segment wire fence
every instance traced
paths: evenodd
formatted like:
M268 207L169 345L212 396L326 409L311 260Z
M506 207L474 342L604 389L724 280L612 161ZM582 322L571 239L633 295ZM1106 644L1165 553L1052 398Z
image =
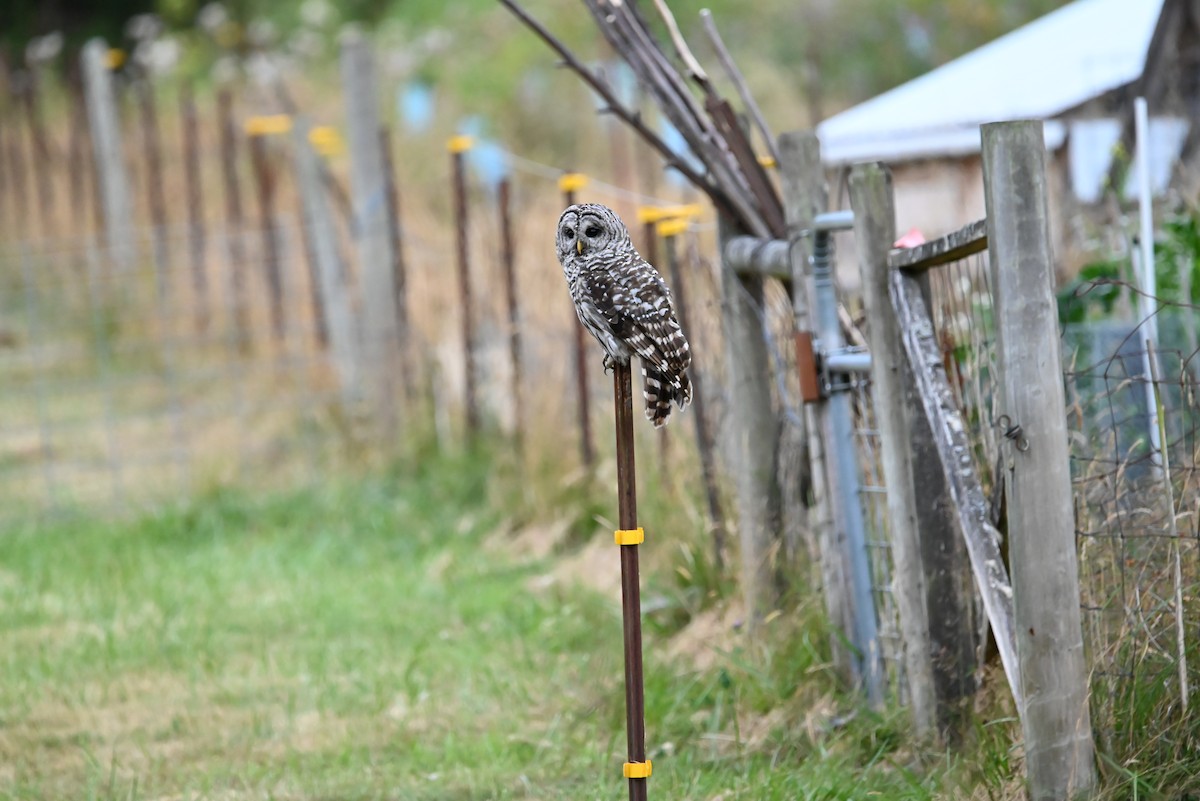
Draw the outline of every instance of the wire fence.
M1093 683L1092 718L1101 747L1110 754L1133 754L1144 745L1145 735L1134 722L1148 718L1133 707L1160 705L1164 715L1186 707L1197 636L1195 600L1200 592L1200 482L1197 478L1199 408L1197 398L1195 334L1196 310L1156 300L1158 348L1147 350L1148 325L1110 320L1084 321L1063 326L1060 343L1066 393L1066 416L1073 488L1084 644ZM995 311L989 278L987 251L929 270L930 312L946 371L968 432L976 471L989 501L992 521L1002 533L1005 528L1005 500L1000 480L1004 469L1002 441L1008 435L1019 448L1019 432L998 406Z

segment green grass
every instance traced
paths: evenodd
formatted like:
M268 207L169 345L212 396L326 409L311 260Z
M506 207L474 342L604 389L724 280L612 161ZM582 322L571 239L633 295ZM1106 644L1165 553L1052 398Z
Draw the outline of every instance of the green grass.
M623 797L624 724L619 606L615 598L576 584L545 581L555 558L527 559L504 533L523 505L503 480L490 480L487 457L428 457L420 469L260 498L244 492L218 492L185 508L133 521L75 521L5 532L0 538L0 794L5 798L188 799L606 799ZM821 622L801 603L796 614L775 619L754 649L731 633L713 643L723 654L708 668L662 656L678 625L676 609L647 618L647 739L655 765L652 794L671 799L928 799L949 778L944 764L924 773L904 743L902 715L870 713L840 694L827 668ZM647 598L679 591L673 543L648 550ZM615 555L592 569L617 570Z

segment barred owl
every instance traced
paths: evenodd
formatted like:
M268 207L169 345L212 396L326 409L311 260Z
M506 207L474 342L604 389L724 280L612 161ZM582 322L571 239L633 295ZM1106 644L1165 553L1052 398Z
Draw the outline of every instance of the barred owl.
M611 209L599 204L575 204L564 210L557 224L556 248L579 319L605 349L604 368L628 364L633 354L641 358L647 417L656 429L667 423L673 401L681 410L691 401L691 384L686 372L691 362L690 348L676 317L669 289L657 271L638 254L622 221Z

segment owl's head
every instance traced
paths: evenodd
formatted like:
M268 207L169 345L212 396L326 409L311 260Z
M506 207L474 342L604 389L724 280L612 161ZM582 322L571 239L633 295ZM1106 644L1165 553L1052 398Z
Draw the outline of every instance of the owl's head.
M604 251L618 251L632 246L628 231L615 212L603 205L586 203L569 206L559 218L556 235L556 250L560 263L565 263L569 260Z

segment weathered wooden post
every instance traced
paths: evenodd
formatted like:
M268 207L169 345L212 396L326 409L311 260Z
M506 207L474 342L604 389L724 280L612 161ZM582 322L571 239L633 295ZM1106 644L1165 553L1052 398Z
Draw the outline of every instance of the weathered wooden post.
M293 150L296 163L298 188L302 198L305 220L304 229L317 267L333 362L343 400L348 406L359 399L361 367L359 356L358 329L355 324L345 274L339 261L332 214L320 172L318 156L313 150L308 138L309 126L304 118L296 117L293 126Z
M1020 707L1030 797L1035 801L1072 798L1090 794L1096 783L1086 669L1083 650L1071 483L1059 347L1059 325L1053 288L1054 265L1051 251L1042 123L1035 120L983 125L982 142L991 275L998 332L999 386L1003 394L1000 412L1008 416L1017 432L1006 440L1003 473L1007 488L1009 545L1017 651L1023 700Z
M693 364L690 374L693 391L693 423L709 515L709 522L712 538L714 566L723 573L725 567L726 535L724 513L722 509L713 453L712 440L708 425L704 387L698 371ZM666 220L657 223L657 232L663 239L666 265L670 276L672 290L680 324L685 334L693 334L678 250L678 238L689 228L689 220L685 217Z
M769 558L772 540L780 524L779 493L775 475L775 458L778 427L771 400L771 368L759 313L763 300L764 278L760 275L738 275L725 252L725 244L740 233L722 216L719 220L719 238L721 250L722 319L726 349L727 378L732 406L725 442L729 452L729 462L735 477L742 569L742 583L749 625L753 628L775 603L774 584Z
M133 232L133 216L115 96L109 66L109 50L103 39L95 38L84 45L82 56L89 121L93 146L93 155L100 186L108 257L119 272L132 269L136 254Z
M272 329L276 339L281 342L286 338L281 253L275 216L275 175L266 141L266 131L252 127L248 131L251 162L257 186L263 264L270 298L270 314Z
M396 419L397 373L400 365L396 291L392 249L387 220L388 199L384 157L381 146L378 94L373 55L368 41L358 28L350 25L343 33L340 42L340 67L343 91L346 101L346 118L350 159L353 216L352 234L357 245L362 306L362 342L363 356L372 378L372 405L380 422L389 431Z
M577 416L579 429L581 457L584 467L590 469L594 462L594 449L590 416L590 403L586 359L586 334L582 324L578 319L573 317L572 329L573 333L573 353L576 381ZM566 173L559 178L559 188L563 196L564 208L576 204L576 193L587 185L587 177L578 173Z
M862 280L863 300L867 316L871 357L872 395L880 437L891 541L893 587L900 619L910 709L917 735L924 738L935 730L936 715L932 657L927 611L924 569L920 558L921 538L918 522L918 503L914 480L914 459L910 449L912 420L905 403L911 381L906 381L906 362L897 321L890 302L888 253L895 238L895 215L890 173L880 164L856 165L850 175L850 198L855 217L855 240Z
M791 251L793 322L796 338L798 368L802 373L810 368L815 372L812 350L813 324L810 313L812 293L810 269L811 243L804 233L810 230L814 217L826 208L825 184L819 141L812 131L782 133L778 140L780 178L789 235L797 240ZM834 523L831 488L826 480L825 444L815 402L819 399L819 388L813 385L810 397L805 397L803 438L808 452L807 472L811 487L812 507L806 516L800 505L803 501L797 489L789 489L790 500L782 512L794 524L803 524L815 541L819 557L826 611L833 626L849 634L853 629L853 616L849 600L848 575L844 544ZM834 663L845 680L850 680L853 672L851 656L841 637L834 636L832 646ZM789 452L781 461L781 465L788 465L804 457ZM789 483L802 480L801 470L788 470L797 474L788 478ZM802 389L806 382L802 374Z

